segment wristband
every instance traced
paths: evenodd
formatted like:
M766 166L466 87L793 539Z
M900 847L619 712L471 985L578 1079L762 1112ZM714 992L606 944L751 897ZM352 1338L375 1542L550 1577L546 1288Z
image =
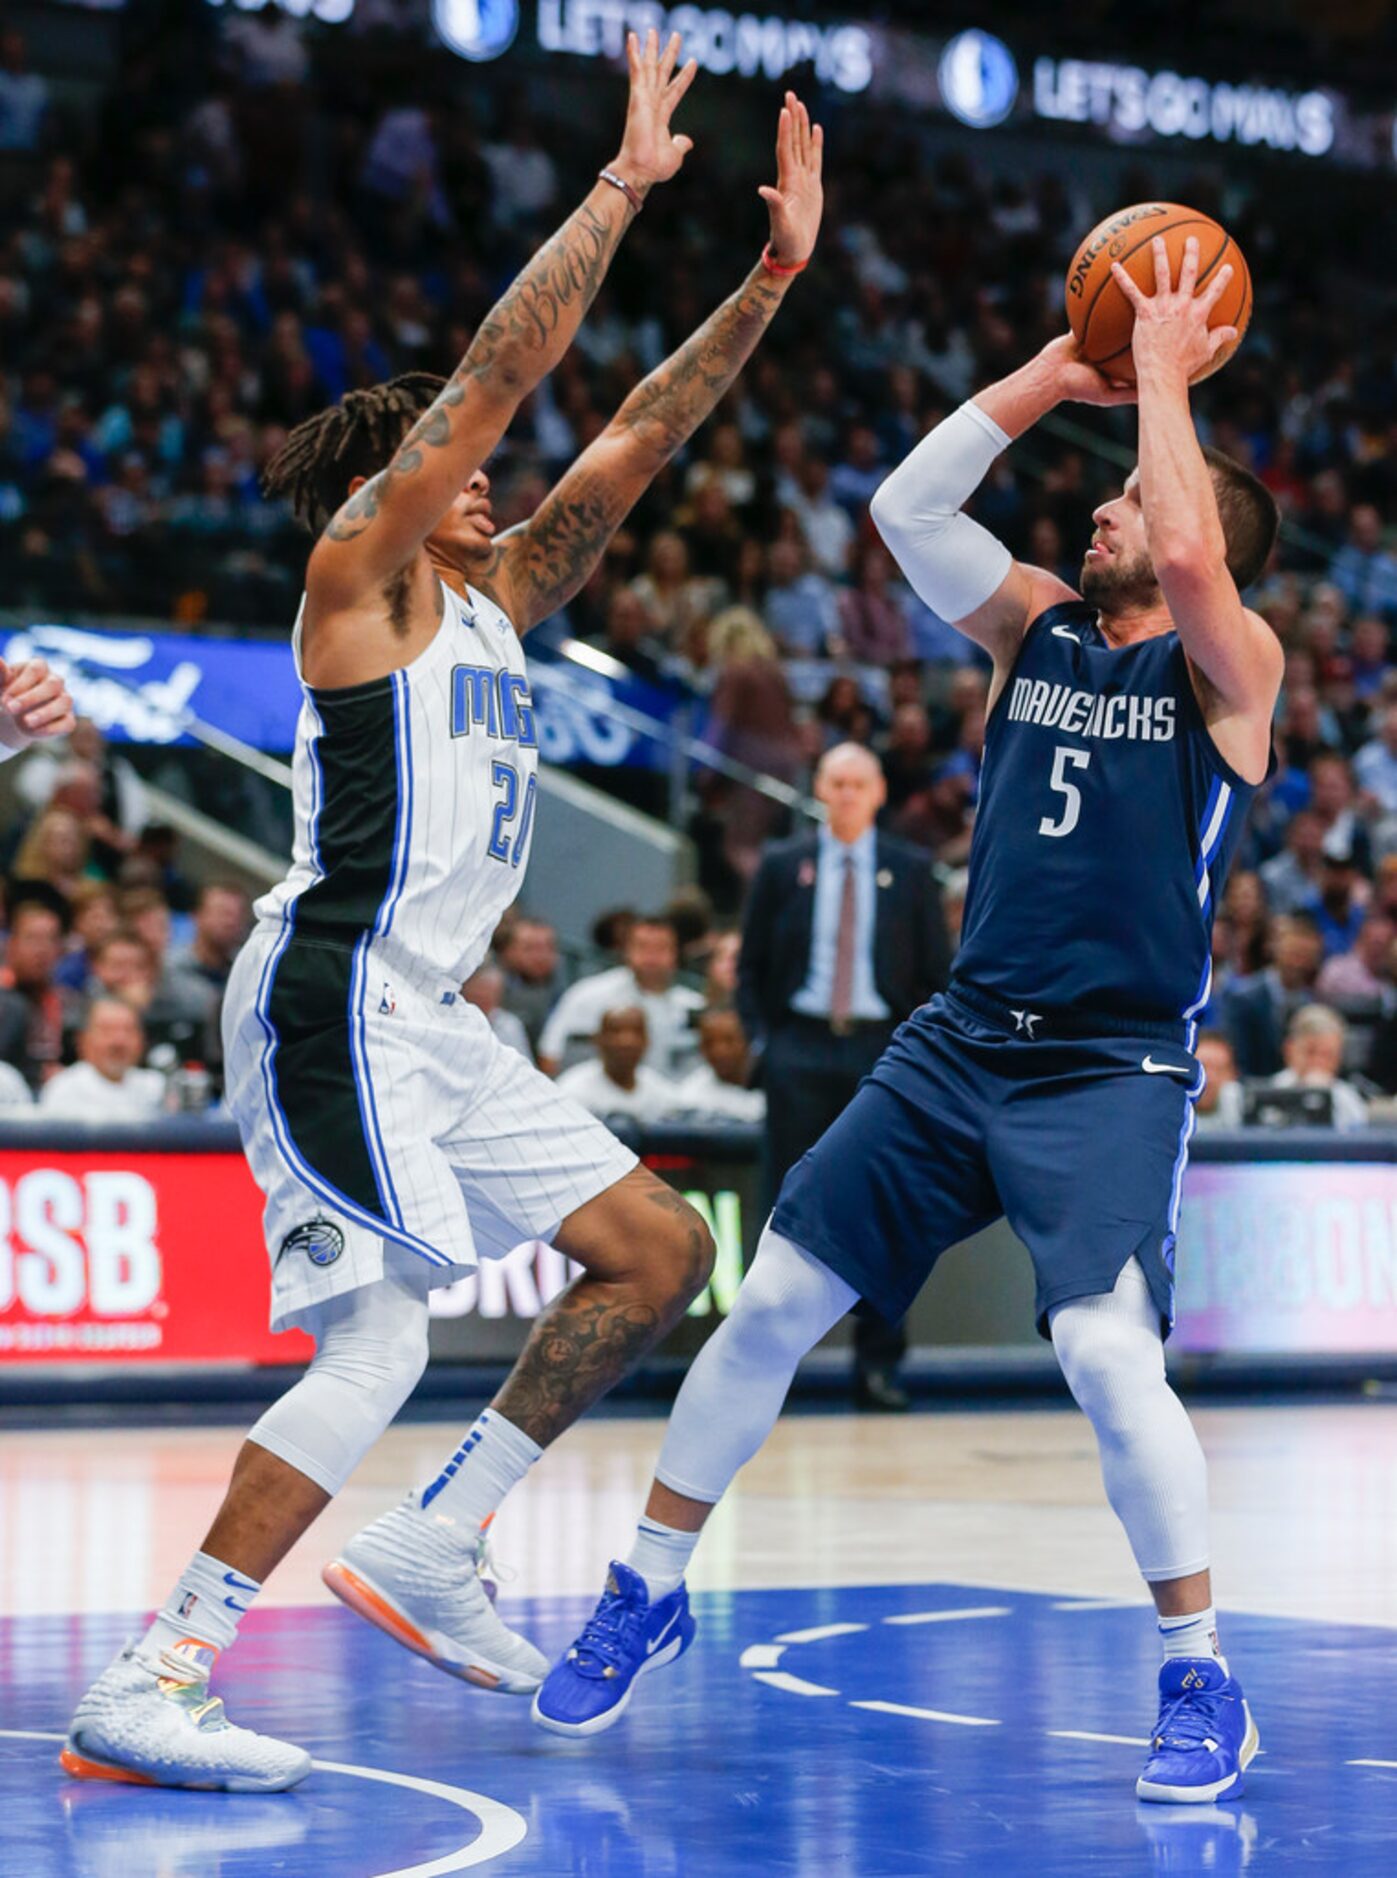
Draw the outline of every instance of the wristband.
M618 190L623 194L634 211L639 214L643 207L644 199L636 189L610 168L602 168L598 174L599 179L607 183Z
M771 245L769 240L761 254L761 264L768 273L779 278L792 278L804 271L809 263L809 257L802 261L794 264L786 264L778 261L771 255Z

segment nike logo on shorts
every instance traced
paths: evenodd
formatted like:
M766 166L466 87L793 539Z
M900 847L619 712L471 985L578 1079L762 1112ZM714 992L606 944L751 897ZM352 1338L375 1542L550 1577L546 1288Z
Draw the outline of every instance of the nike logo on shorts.
M1145 1073L1157 1074L1162 1073L1191 1078L1192 1072L1189 1067L1166 1063L1156 1062L1151 1056L1147 1056L1142 1062L1141 1066Z

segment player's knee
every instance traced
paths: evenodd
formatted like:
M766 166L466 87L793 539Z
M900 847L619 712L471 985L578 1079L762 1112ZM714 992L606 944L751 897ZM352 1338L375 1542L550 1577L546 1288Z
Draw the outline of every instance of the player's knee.
M428 1359L428 1313L425 1307L419 1312L377 1333L372 1329L332 1331L320 1344L312 1368L322 1374L333 1375L362 1395L373 1416L387 1425L412 1393L424 1373Z
M1098 1430L1113 1431L1130 1421L1140 1398L1163 1383L1162 1362L1146 1337L1142 1338L1137 1329L1100 1312L1074 1312L1069 1309L1055 1313L1051 1327L1054 1348L1071 1394Z

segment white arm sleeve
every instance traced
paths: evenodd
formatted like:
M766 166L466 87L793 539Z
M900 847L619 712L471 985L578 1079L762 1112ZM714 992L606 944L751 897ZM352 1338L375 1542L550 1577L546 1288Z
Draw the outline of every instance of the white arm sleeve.
M985 412L971 400L934 428L875 492L869 509L878 531L918 596L938 615L951 624L967 617L996 593L1013 564L1008 548L960 510L1011 440Z

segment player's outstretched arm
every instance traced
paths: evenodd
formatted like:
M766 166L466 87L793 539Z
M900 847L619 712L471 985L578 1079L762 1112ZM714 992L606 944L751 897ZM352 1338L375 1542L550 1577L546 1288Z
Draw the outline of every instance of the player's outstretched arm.
M312 554L306 583L322 604L346 604L380 586L404 568L506 431L519 405L562 358L602 283L620 242L651 187L676 174L693 143L670 129L671 117L698 69L692 60L676 71L680 42L674 34L662 52L652 29L642 50L634 34L628 35L629 105L621 148L606 171L621 184L599 179L579 207L532 259L482 322L470 347L438 398L410 431L387 467L357 490L333 517Z
M565 605L585 584L617 527L660 470L719 403L752 353L813 250L821 218L823 132L789 91L777 131L777 184L760 189L770 213L771 238L763 258L733 295L669 358L637 386L608 425L557 484L529 522L499 538L490 567L476 581L493 594L522 633Z
M1264 770L1270 722L1285 662L1280 644L1264 620L1244 607L1226 560L1226 543L1211 472L1197 440L1189 402L1190 382L1237 333L1230 325L1209 330L1208 316L1233 275L1227 265L1198 294L1199 243L1190 237L1175 287L1165 242L1154 241L1155 293L1145 294L1118 263L1112 272L1136 312L1131 344L1139 385L1139 478L1147 544L1157 580L1187 655L1230 711L1257 719L1259 767Z
M1029 622L1048 606L1075 596L1071 588L1047 571L1013 561L1007 548L961 510L1005 447L1063 401L1110 405L1133 401L1133 388L1116 386L1080 359L1074 339L1066 335L1054 340L1013 375L986 388L932 430L874 494L870 512L879 532L915 591L932 610L990 653L998 674L1008 672Z

